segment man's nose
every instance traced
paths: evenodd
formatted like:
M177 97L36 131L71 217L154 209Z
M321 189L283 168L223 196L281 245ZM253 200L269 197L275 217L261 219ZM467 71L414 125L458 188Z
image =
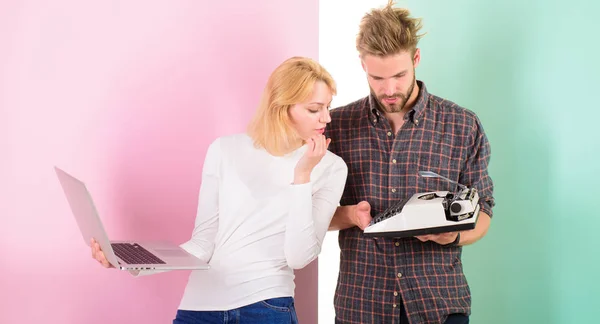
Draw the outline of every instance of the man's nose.
M396 92L396 82L393 77L389 79L384 81L384 88L383 88L385 96L391 96L395 94Z

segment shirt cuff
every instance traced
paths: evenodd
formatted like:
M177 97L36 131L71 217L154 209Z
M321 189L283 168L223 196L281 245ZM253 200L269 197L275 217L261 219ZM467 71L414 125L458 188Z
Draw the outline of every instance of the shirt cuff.
M490 219L493 215L493 212L489 202L487 201L480 201L480 212L483 212L490 216Z

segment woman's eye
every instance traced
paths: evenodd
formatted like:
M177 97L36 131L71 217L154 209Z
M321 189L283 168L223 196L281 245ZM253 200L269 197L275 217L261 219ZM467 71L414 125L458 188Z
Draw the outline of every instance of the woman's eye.
M313 113L317 113L320 111L318 110L313 110L309 109L309 112Z

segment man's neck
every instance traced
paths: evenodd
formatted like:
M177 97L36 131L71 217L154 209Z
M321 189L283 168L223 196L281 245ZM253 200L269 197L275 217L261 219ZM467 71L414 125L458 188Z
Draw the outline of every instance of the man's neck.
M404 123L404 118L405 114L411 110L416 103L418 97L419 91L419 85L415 84L412 92L404 107L400 112L394 113L385 113L385 117L388 119L395 135L397 133Z

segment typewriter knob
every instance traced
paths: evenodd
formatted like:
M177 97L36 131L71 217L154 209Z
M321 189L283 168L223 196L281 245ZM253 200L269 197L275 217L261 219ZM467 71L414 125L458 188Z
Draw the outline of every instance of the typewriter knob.
M459 202L453 202L450 207L450 210L454 213L459 213L461 211L462 207Z

